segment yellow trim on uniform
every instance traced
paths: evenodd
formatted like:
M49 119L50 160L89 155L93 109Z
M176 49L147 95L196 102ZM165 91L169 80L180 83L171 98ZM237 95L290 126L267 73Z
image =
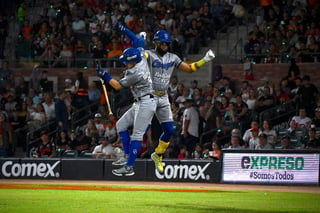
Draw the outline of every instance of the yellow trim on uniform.
M191 64L191 68L193 72L197 71L198 69L206 64L206 62L203 58L198 61Z
M159 143L155 150L156 154L164 154L168 147L170 143L171 142L167 142L160 140L159 139Z
M145 51L144 53L146 58L148 59L149 58L149 54Z

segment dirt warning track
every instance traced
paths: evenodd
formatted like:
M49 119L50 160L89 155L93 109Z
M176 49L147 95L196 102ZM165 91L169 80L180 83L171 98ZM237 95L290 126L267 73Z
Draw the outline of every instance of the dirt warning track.
M240 191L252 190L273 191L301 192L306 193L320 193L320 186L299 186L265 185L255 185L233 184L200 183L178 182L169 182L127 181L102 181L80 180L54 180L8 179L0 179L0 188L42 189L65 190L90 190L113 191L156 191L179 192L217 192ZM146 188L124 188L120 186L135 187L148 187Z

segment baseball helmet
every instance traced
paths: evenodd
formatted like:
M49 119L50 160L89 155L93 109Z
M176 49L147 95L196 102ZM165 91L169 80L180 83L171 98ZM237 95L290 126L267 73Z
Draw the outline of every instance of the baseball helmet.
M122 64L127 65L129 63L133 62L137 62L137 63L141 61L142 60L140 51L136 48L128 48L124 50L122 55L121 55L119 59L121 63L124 63Z
M154 40L158 40L157 41L170 43L171 41L171 37L169 33L167 31L163 30L160 30L156 32L154 36Z

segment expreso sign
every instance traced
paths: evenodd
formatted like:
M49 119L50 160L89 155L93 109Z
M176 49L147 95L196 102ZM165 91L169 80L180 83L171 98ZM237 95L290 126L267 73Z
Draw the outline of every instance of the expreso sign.
M60 176L59 172L55 173L54 174L54 169L59 165L60 161L57 161L53 164L52 165L48 163L13 163L13 161L7 161L3 163L1 170L3 176L6 177L41 177L45 178L50 177L60 177Z
M177 165L165 165L165 163L163 163L164 167L164 171L163 174L159 173L156 169L156 177L160 179L181 179L200 180L198 179L205 180L210 180L210 175L206 174L205 172L210 163L205 164L203 167L200 165L181 165L183 164Z

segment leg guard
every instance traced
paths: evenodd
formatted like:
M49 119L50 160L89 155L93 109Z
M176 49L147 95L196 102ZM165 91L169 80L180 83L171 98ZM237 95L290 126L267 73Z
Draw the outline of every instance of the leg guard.
M161 140L159 140L159 143L155 150L156 154L160 155L164 154L170 143L169 142L165 142Z
M163 122L161 125L163 132L160 137L160 141L161 140L165 142L169 142L170 139L174 133L174 124L171 120L170 122Z
M130 137L129 132L128 130L120 132L119 133L119 134L123 147L124 154L129 154L130 141Z
M141 141L131 141L130 146L130 152L128 160L127 165L128 166L132 167L134 164L136 159L140 152L141 146Z

